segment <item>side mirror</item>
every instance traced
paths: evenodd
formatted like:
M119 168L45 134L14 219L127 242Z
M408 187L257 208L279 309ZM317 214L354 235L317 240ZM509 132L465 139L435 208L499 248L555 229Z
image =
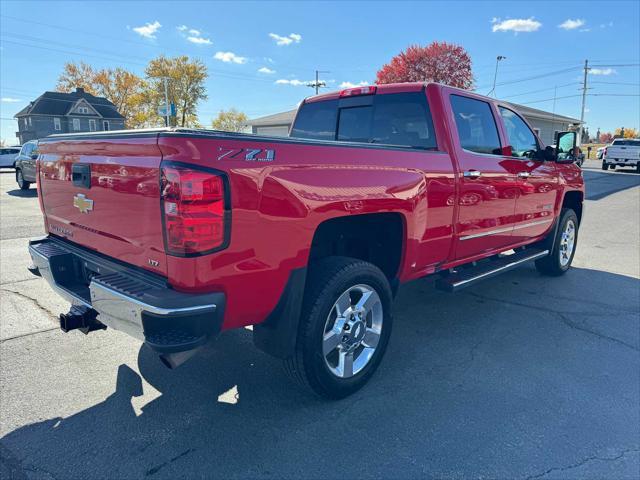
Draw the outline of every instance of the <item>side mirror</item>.
M556 144L555 161L558 163L572 163L576 161L577 157L576 153L577 133L575 132L558 132L556 139Z
M37 160L38 156L38 154L36 153L32 153L30 156L31 159L33 160Z

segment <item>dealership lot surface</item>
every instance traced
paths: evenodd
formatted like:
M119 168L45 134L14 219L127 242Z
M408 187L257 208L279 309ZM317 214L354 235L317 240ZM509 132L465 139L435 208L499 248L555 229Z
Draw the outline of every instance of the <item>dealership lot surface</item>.
M253 348L250 330L228 332L190 362L175 371L167 370L147 348L115 331L63 334L55 324L57 314L68 308L42 281L28 273L27 239L42 234L42 222L35 190L19 192L10 173L0 174L0 461L0 477L21 479L112 478L184 478L205 477L260 478L436 477L441 478L638 478L640 471L640 176L629 171L600 172L598 163L588 161L585 170L588 198L574 267L564 278L542 278L529 266L452 296L433 289L431 280L416 281L401 288L395 307L395 324L390 346L380 370L366 388L344 401L329 403L310 396L285 379L278 361Z

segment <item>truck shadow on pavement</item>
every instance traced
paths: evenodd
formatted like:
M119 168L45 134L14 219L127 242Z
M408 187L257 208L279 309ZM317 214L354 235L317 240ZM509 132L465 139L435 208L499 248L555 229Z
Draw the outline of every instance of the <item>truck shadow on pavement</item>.
M454 296L433 290L430 280L416 281L402 288L396 303L394 330L387 355L378 373L363 390L340 402L326 402L309 395L285 379L277 362L253 347L249 330L228 331L196 357L175 371L168 371L147 347L139 349L137 372L125 363L119 366L115 391L101 402L68 418L54 418L20 428L1 438L2 472L10 478L115 478L274 477L313 478L385 477L510 478L541 474L552 468L565 468L593 455L609 460L627 459L622 471L598 471L602 477L638 471L640 340L639 336L640 282L635 278L575 267L566 277L541 280L532 268L524 268ZM54 402L63 397L55 392L42 392ZM358 443L357 462L348 454Z
M586 169L583 172L583 176L586 183L586 199L595 201L606 197L610 195L621 191L640 186L640 175L636 175L635 170L620 171L616 173L610 173ZM622 174L622 172L629 172L629 175Z
M37 191L37 189L33 188L27 190L17 189L7 191L7 194L11 196L25 198L35 198L38 196Z

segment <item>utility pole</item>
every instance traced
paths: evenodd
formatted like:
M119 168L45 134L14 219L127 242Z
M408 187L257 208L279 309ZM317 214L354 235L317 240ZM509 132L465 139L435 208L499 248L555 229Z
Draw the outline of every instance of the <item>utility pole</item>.
M582 92L582 101L581 114L580 121L581 121L578 132L578 143L581 144L582 140L583 129L585 108L586 104L587 86L588 73L589 69L588 64L588 60L585 60L584 69L583 83Z
M323 71L315 70L315 80L316 81L307 83L307 86L315 88L315 92L316 96L319 92L319 87L325 87L327 82L319 80L319 74L322 73L330 73L327 71Z
M167 127L169 127L170 109L168 99L168 79L167 77L163 77L164 88L165 102L165 122Z
M499 62L506 59L507 57L500 55L496 57L496 65L494 74L493 87L489 93L488 92L487 97L493 93L495 98L495 92L497 76Z

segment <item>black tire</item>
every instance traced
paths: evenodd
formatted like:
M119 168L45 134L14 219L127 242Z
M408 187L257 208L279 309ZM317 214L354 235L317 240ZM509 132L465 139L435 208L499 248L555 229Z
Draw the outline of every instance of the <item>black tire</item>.
M602 164L602 170L606 171L607 169L608 171L609 165L605 162L603 161Z
M21 190L27 190L30 188L31 182L26 181L23 176L22 171L21 169L17 169L16 172L16 181L18 185Z
M535 261L536 268L542 274L549 276L559 276L565 274L571 266L578 244L579 223L576 213L571 209L562 209L561 213L559 226L555 232L555 238L553 244L553 248L549 255L545 257ZM563 264L561 261L561 245L562 235L570 221L572 221L575 229L575 234L574 245L567 263Z
M391 306L392 302L392 293L389 282L381 270L371 263L347 257L328 257L310 265L294 355L284 361L285 370L289 376L318 395L332 399L344 398L362 388L375 372L386 350L392 326ZM357 284L371 287L378 294L382 307L383 322L378 344L375 351L363 369L349 378L342 378L331 372L325 361L322 348L326 323L335 303L342 294Z
M640 174L640 163L639 161L636 165L636 173Z

